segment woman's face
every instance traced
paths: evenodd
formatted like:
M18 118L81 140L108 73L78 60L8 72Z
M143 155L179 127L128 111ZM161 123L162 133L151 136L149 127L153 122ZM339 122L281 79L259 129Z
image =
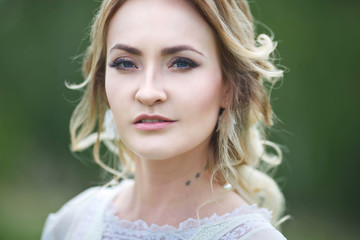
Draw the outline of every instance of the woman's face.
M167 159L208 147L209 141L216 124L220 108L224 106L225 100L225 93L214 34L209 26L196 10L185 1L173 0L132 0L126 2L116 13L110 23L107 38L107 62L105 84L107 97L114 116L116 126L121 139L129 149L142 158L147 159Z

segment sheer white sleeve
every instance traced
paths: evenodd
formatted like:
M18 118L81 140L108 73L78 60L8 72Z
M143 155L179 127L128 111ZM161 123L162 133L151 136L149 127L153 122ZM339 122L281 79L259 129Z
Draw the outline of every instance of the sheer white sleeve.
M50 214L47 219L43 230L41 240L50 240L65 239L67 234L74 224L76 219L79 207L82 203L97 191L97 188L90 188L72 199L67 203L63 206L61 208L58 212Z
M286 238L278 231L274 228L270 228L266 229L263 229L253 233L254 234L249 235L248 239L247 237L246 239L251 240L265 240L263 239L272 240L286 240Z
M50 214L45 224L42 235L42 240L73 240L84 239L88 240L97 239L101 239L103 223L103 215L109 203L117 192L117 188L111 188L95 187L87 190L77 196L64 205L57 213Z
M261 220L262 219L258 219L254 221L254 220L242 223L221 237L219 240L265 240L263 239L270 240L286 240L286 238L267 221L265 219Z

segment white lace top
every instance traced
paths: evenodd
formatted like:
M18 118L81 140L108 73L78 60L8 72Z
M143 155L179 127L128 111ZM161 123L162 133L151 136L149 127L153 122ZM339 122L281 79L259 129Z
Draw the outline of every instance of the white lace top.
M283 235L279 232L270 224L271 212L264 208L259 208L255 205L245 205L221 216L214 215L208 218L200 219L189 219L181 223L178 228L167 225L162 226L154 225L148 226L143 220L138 220L133 222L119 219L115 214L116 210L112 203L122 184L114 188L102 188L98 187L89 189L73 199L62 207L57 213L49 215L44 228L41 240L77 240L81 239L88 240L185 240L230 240L234 239L245 240L284 240Z
M214 215L209 218L206 218L199 220L191 218L181 223L178 228L169 225L159 226L154 224L149 227L146 222L139 220L133 222L126 220L121 220L115 215L116 211L115 207L111 205L105 214L104 223L104 229L102 237L103 240L134 239L139 240L177 240L192 239L192 237L199 235L202 229L207 229L207 231L215 226L228 224L232 221L240 220L242 222L237 222L235 227L233 227L226 233L218 238L219 240L244 239L257 232L266 230L276 232L269 222L271 216L271 212L264 208L259 209L255 204L250 206L246 205L236 209L231 212L221 216ZM206 238L195 238L198 239L210 239L205 237ZM285 239L279 235L280 238L275 239Z

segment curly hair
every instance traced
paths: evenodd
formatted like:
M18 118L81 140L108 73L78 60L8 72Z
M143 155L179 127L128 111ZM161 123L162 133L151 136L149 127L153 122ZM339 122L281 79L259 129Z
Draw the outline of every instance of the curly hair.
M249 203L256 203L273 211L273 224L278 223L284 208L284 198L276 182L261 167L265 162L268 169L280 164L282 156L280 148L275 144L265 139L265 128L273 126L273 114L268 94L264 86L267 81L272 85L283 75L283 71L277 68L271 60L271 55L276 47L276 43L266 34L255 35L253 18L246 0L186 0L199 12L211 27L215 33L219 53L221 61L221 68L224 81L230 86L230 97L227 107L223 109L217 126L212 135L211 144L211 152L208 165L213 181L223 185L228 184ZM101 5L93 21L90 38L90 44L84 57L83 70L85 81L78 85L68 85L72 89L86 88L82 98L72 115L70 122L71 144L73 151L81 151L94 143L93 152L95 161L106 170L119 178L123 177L134 171L134 164L132 160L132 154L120 140L110 140L104 131L103 126L105 110L109 107L105 92L106 38L110 20L126 0L104 0ZM116 153L121 164L114 168L104 163L100 157L100 148L101 142ZM266 151L266 145L274 148L277 154L272 154Z

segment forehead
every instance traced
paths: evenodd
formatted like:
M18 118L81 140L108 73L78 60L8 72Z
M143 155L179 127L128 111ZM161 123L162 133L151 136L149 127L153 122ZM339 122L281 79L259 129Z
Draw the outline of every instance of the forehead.
M191 4L184 0L128 0L119 8L113 17L110 22L109 29L107 35L107 44L108 48L120 41L125 44L136 45L146 43L173 44L189 44L198 45L197 47L207 48L215 45L215 40L213 32L211 28L203 18Z

